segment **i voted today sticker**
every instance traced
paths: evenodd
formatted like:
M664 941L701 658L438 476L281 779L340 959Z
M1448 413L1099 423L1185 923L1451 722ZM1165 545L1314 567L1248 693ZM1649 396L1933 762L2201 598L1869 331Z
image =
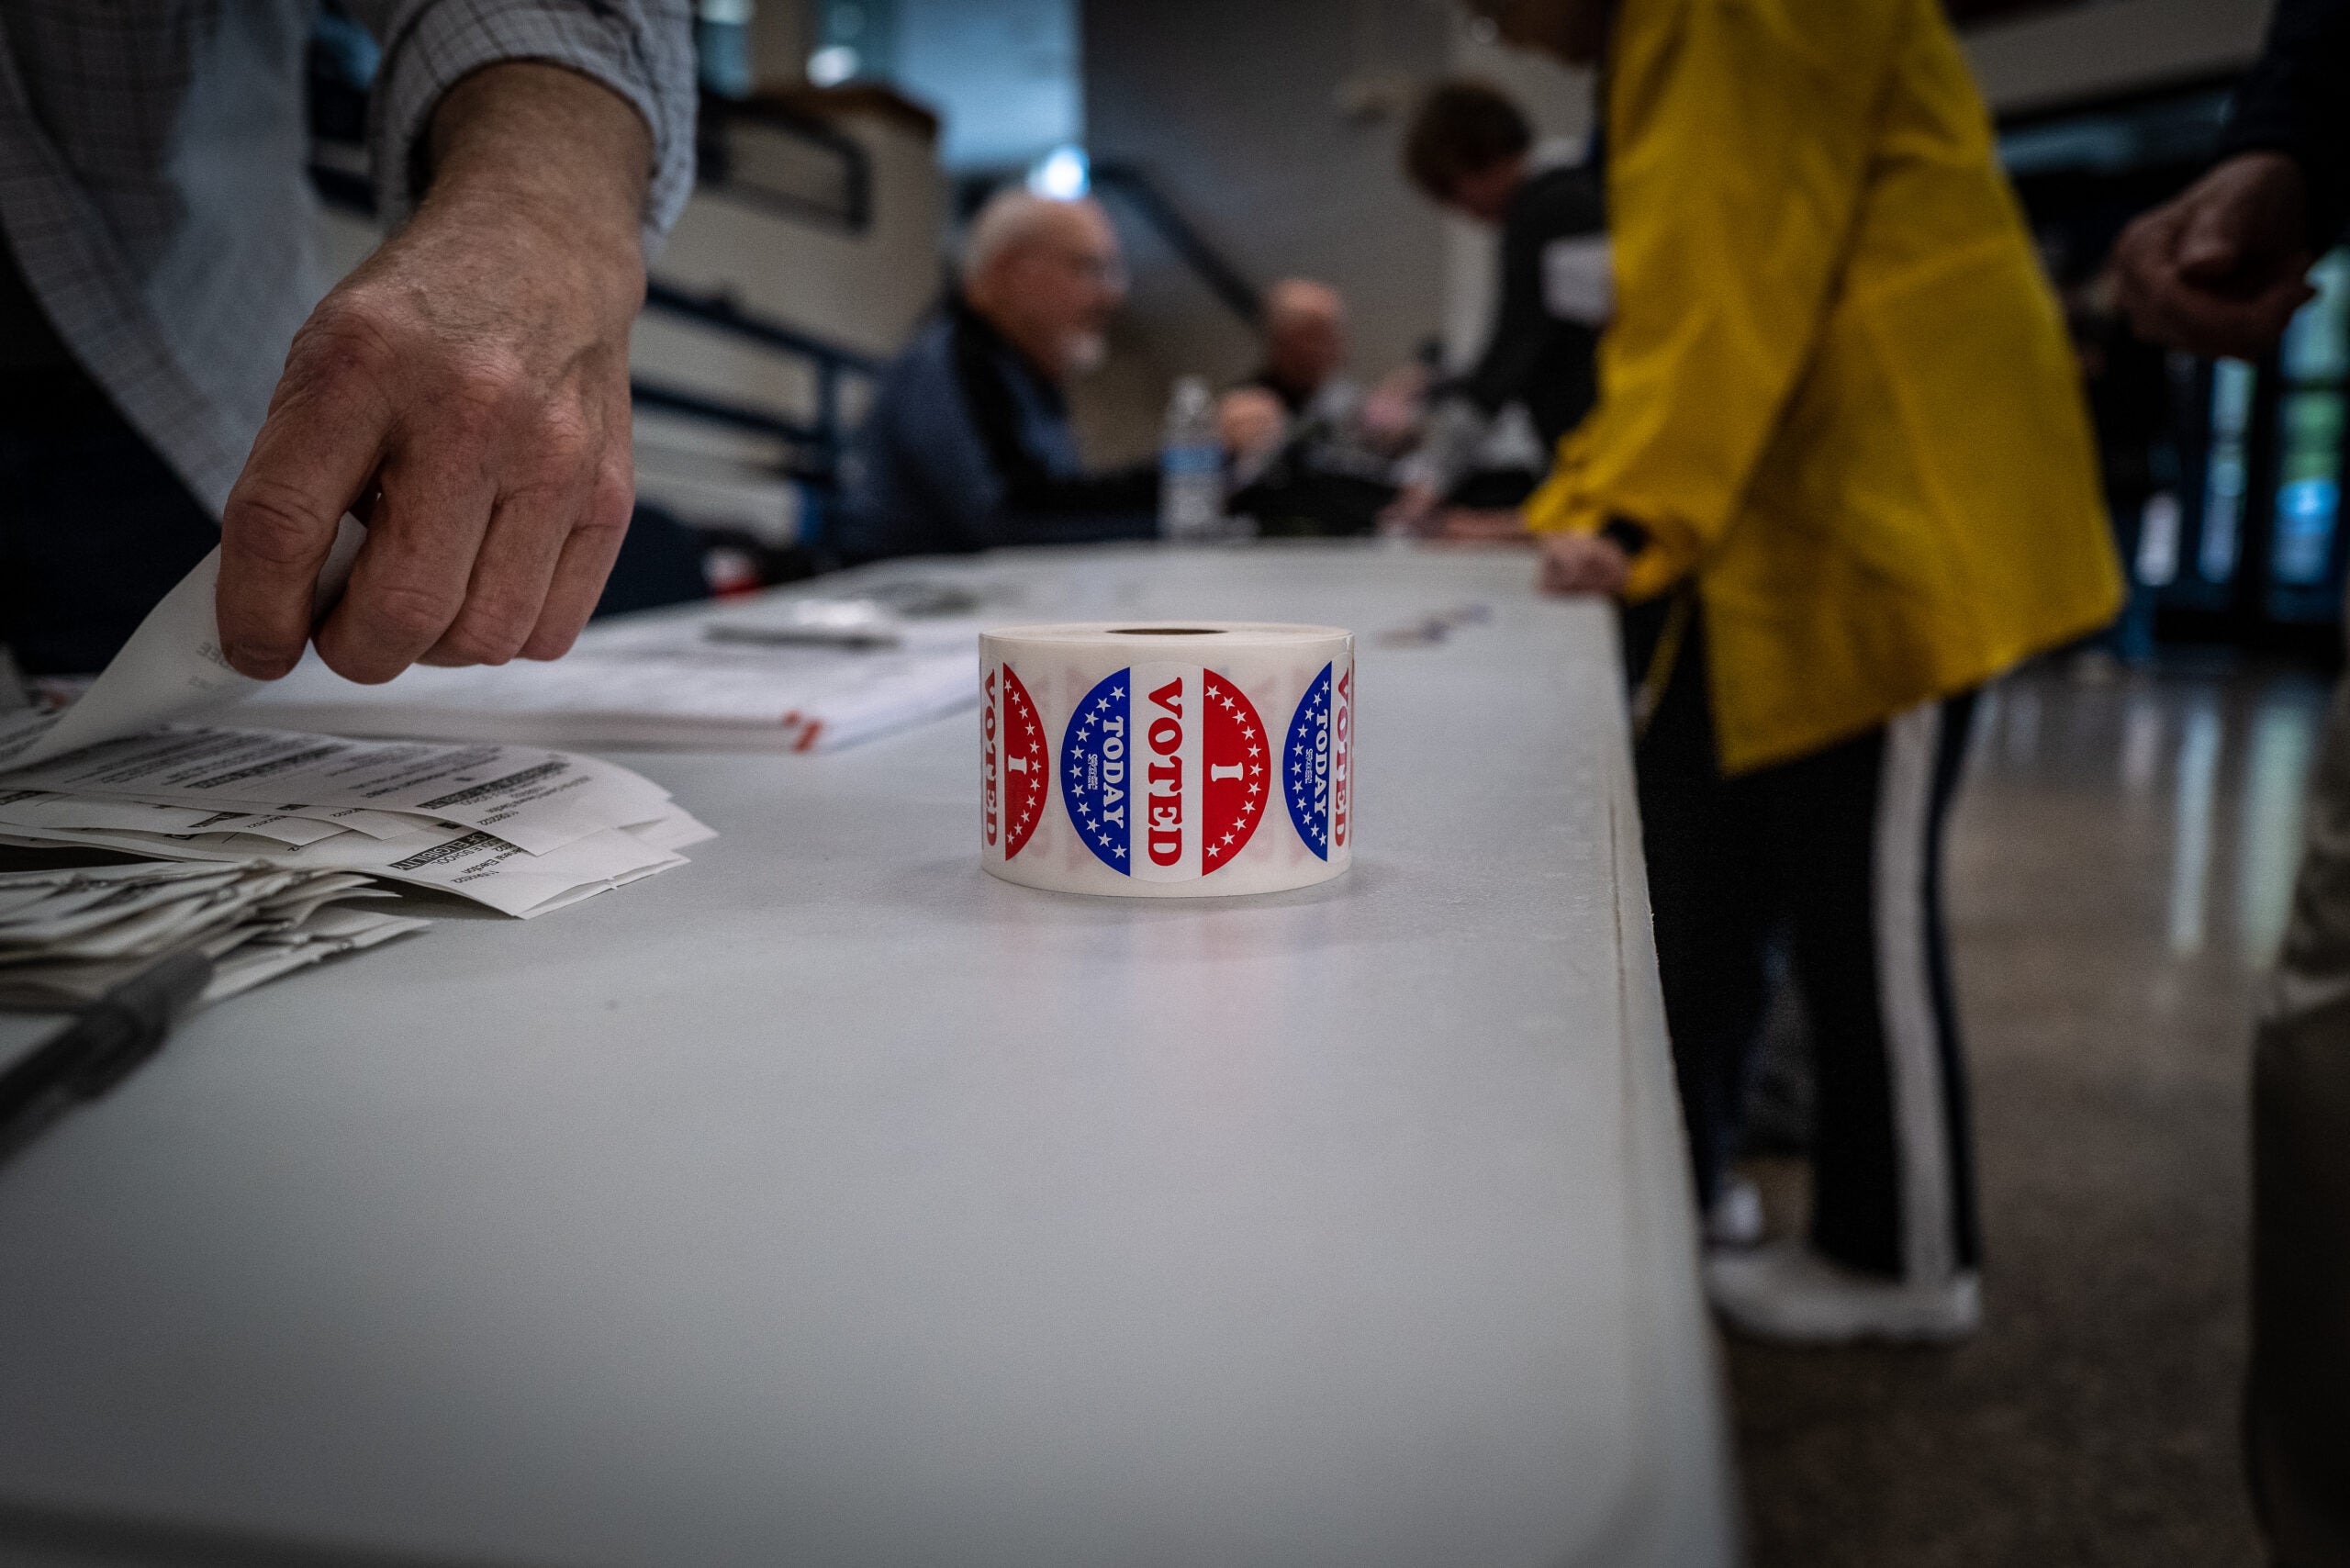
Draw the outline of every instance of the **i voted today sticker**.
M1281 756L1283 789L1292 820L1306 846L1324 861L1348 846L1353 668L1350 661L1343 666L1325 665L1298 704L1288 731Z
M1050 778L1045 731L1026 689L1009 662L987 671L982 689L983 838L989 849L1000 847L1004 859L1015 857L1027 844L1044 814Z
M1205 878L1237 857L1257 830L1274 784L1270 740L1253 705L1240 689L1203 666L1152 662L1117 670L1096 684L1070 716L1061 753L1061 794L1077 835L1101 862L1125 877L1165 881Z

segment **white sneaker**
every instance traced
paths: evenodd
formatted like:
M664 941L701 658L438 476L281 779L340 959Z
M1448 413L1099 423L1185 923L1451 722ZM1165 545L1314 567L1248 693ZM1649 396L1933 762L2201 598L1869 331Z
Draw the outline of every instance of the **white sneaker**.
M1744 1249L1758 1245L1763 1238L1765 1221L1760 1191L1752 1182L1741 1176L1726 1177L1714 1203L1703 1217L1704 1240L1708 1248Z
M1790 1345L1833 1345L1863 1340L1932 1344L1953 1342L1973 1334L1980 1324L1980 1275L1969 1270L1934 1285L1896 1282L1846 1269L1795 1240L1748 1250L1711 1254L1705 1261L1705 1282L1710 1302L1733 1328L1756 1338Z

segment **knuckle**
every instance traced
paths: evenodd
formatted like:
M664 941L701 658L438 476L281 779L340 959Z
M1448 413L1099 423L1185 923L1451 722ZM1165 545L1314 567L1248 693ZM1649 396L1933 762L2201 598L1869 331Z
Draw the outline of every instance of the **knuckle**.
M565 624L561 626L544 626L535 629L518 652L518 656L532 661L543 662L559 659L568 653L576 642L580 628Z
M316 382L371 382L389 379L398 362L399 330L388 314L367 295L348 291L334 295L319 304L297 335L288 357L289 379L302 385Z
M624 532L632 518L635 503L632 473L628 464L608 465L600 474L577 527L588 532Z
M497 371L471 365L455 373L445 393L434 400L440 436L473 449L486 448L497 442L511 420L512 384Z
M325 519L334 508L303 487L263 475L248 474L238 485L223 510L223 534L236 551L272 566L293 567L308 564L321 554Z
M546 486L577 493L588 478L594 456L586 432L569 421L554 420L543 425L536 440L533 465Z
M468 603L440 640L438 649L471 664L503 665L514 657L530 636L535 618L535 607L527 607L509 595Z
M444 594L417 585L397 583L374 587L365 596L363 608L370 622L405 645L428 644L439 637L454 618L458 606Z
M461 622L435 644L435 662L472 666L500 666L509 662L519 648L521 639L489 633Z

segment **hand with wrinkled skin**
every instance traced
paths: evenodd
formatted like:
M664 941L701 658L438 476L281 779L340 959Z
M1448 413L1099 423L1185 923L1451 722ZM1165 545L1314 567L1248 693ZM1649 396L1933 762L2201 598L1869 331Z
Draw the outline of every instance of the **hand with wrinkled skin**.
M1614 541L1593 533L1552 533L1542 538L1539 584L1542 590L1552 594L1612 596L1621 593L1629 578L1629 557Z
M567 650L594 607L633 509L627 337L645 288L639 229L652 162L651 132L627 100L590 79L552 65L514 62L475 73L444 95L431 125L431 180L413 219L323 300L297 336L261 433L224 510L218 615L224 654L241 673L267 680L290 671L312 635L314 587L343 512L355 510L370 527L341 600L314 633L321 658L348 679L382 683L416 662L453 665L555 658Z
M2112 263L2122 304L2140 337L2203 355L2255 358L2275 343L2294 312L2314 294L2304 280L2311 264L2304 178L2297 162L2280 152L2243 153L2218 165L2180 196L2132 221L2115 244Z

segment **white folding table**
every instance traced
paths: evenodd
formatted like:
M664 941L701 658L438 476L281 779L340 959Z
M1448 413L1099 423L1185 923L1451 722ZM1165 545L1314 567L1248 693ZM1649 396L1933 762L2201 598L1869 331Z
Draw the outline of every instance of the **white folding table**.
M1237 901L1095 901L1000 884L978 867L976 722L956 718L831 756L630 755L721 833L682 868L533 923L454 917L420 936L291 979L192 1018L151 1065L0 1168L0 1560L636 1565L1383 1565L1729 1563L1737 1541L1718 1364L1697 1286L1689 1185L1658 1002L1613 629L1600 608L1536 598L1523 554L1294 546L1197 552L1052 551L884 569L976 586L1007 621L1140 615L1332 622L1359 632L1358 861L1344 879L1302 892ZM32 1034L0 1019L0 1054Z

